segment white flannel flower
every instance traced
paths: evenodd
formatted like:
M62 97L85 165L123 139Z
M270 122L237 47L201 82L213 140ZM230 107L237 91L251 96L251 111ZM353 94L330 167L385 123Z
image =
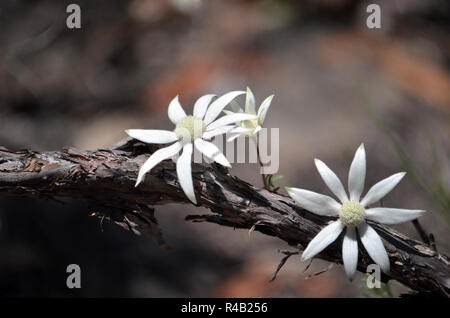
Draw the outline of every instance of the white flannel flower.
M273 99L274 95L267 97L262 103L259 108L257 112L255 106L255 98L250 88L247 88L246 97L245 107L245 111L241 108L237 102L233 101L231 102L232 112L225 110L224 112L229 115L236 113L245 113L249 114L256 115L256 119L242 121L238 122L236 127L228 132L233 135L227 141L231 141L243 135L249 137L255 137L259 132L262 128L268 110Z
M176 163L176 169L179 182L181 187L188 198L195 204L197 203L194 191L193 182L191 172L191 159L193 151L193 145L208 158L226 167L231 167L229 162L217 146L212 143L207 141L216 136L227 132L234 127L234 122L253 119L257 116L246 114L235 114L223 116L216 120L216 119L222 111L234 98L245 93L244 91L232 91L218 98L211 103L212 100L216 95L211 94L200 97L195 103L192 116L187 116L180 103L177 95L170 103L168 109L168 115L170 120L176 125L174 131L159 130L130 129L125 132L132 137L146 143L162 144L173 143L169 146L155 151L140 169L135 187L139 185L147 173L160 162L176 155L182 150L182 154L178 159Z
M390 269L389 258L380 237L373 228L366 223L366 219L386 224L395 224L413 220L424 214L424 210L413 210L379 207L369 208L370 205L380 200L392 190L407 173L401 172L384 179L372 186L364 197L360 199L364 186L366 171L366 156L364 146L362 143L356 152L350 168L348 178L349 198L341 182L334 172L321 161L315 158L315 163L320 175L326 184L339 200L340 204L331 197L303 189L293 188L286 188L290 196L303 208L318 215L329 216L339 216L338 220L333 222L322 229L307 246L302 255L302 261L310 259L319 253L338 238L341 233L346 229L343 241L342 254L345 271L348 277L352 279L356 271L358 260L358 253L357 232L359 235L362 243L370 256L386 274Z

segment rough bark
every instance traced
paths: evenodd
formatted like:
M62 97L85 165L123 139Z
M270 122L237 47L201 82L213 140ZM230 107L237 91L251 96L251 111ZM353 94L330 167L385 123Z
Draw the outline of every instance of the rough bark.
M190 203L179 187L173 162L168 159L155 167L140 186L135 189L134 185L139 168L145 160L157 148L128 139L111 148L92 151L81 151L74 149L64 149L60 151L45 152L0 150L0 195L18 196L36 198L47 198L68 197L88 200L94 206L92 215L109 219L137 234L147 233L164 246L164 242L152 206L173 202ZM271 236L275 236L300 250L333 218L318 216L298 207L289 197L258 188L231 175L227 170L215 165L206 166L194 164L192 169L198 205L211 209L212 214L187 216L187 220L198 222L210 222L225 226L255 230ZM383 239L390 258L391 270L389 276L383 274L383 280L394 279L419 292L433 295L450 296L450 262L448 257L433 250L422 243L411 239L385 226L370 222ZM341 263L342 235L337 241L316 257L332 262ZM369 264L373 263L359 241L360 253L358 270L364 272Z

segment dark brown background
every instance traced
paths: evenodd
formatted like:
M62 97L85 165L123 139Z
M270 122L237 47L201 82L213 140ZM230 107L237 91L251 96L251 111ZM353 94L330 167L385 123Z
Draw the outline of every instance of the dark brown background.
M88 149L108 146L125 137L123 130L129 128L171 128L166 112L168 103L177 93L188 112L197 97L205 93L222 93L251 86L259 102L274 92L275 97L266 122L267 127L280 127L280 174L286 176L281 183L328 193L313 165L313 157L323 159L345 181L352 155L361 142L365 143L368 156L367 186L398 171L408 170L407 178L383 201L386 206L425 209L430 212L421 219L425 229L434 233L440 250L449 252L448 210L449 176L450 53L449 32L450 4L446 1L424 1L416 0L378 1L382 8L382 30L368 30L365 25L367 2L346 0L277 1L159 0L107 1L76 1L82 8L82 29L69 31L65 25L67 1L20 1L2 0L0 6L0 145L13 149L27 148L48 150L71 146ZM188 224L182 220L194 207L183 205L167 205L156 210L167 240L174 248L164 251L147 238L135 236L113 225L87 216L90 209L82 202L0 198L0 296L132 296L318 297L374 295L364 288L360 276L352 283L347 282L342 268L336 265L324 274L305 280L307 276L328 267L327 263L316 260L307 272L298 258L291 258L274 283L267 283L282 256L276 250L288 248L285 244L262 234L204 224ZM70 263L80 264L82 271L82 289L67 290L65 268ZM235 164L232 172L255 184L260 184L257 166ZM395 227L413 237L419 238L410 223ZM394 294L406 290L392 283Z

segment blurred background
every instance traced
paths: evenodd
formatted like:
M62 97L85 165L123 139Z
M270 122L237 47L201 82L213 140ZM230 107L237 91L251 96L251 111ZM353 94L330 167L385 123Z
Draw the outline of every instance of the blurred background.
M400 170L409 174L384 201L385 206L425 209L429 212L420 220L426 231L434 234L438 250L448 254L450 211L449 179L450 173L450 5L449 1L398 0L394 1L326 0L289 1L285 0L151 0L45 1L1 0L0 8L0 145L12 149L53 150L68 146L89 149L109 146L126 137L123 130L129 128L171 128L166 114L169 101L177 94L188 113L197 97L206 93L222 93L251 87L259 104L267 95L276 94L266 121L266 127L280 127L280 185L289 185L329 193L313 166L313 158L321 158L345 181L355 149L364 141L368 157L367 187ZM268 282L283 255L277 250L289 248L284 242L261 234L209 224L192 224L184 221L185 215L209 212L187 205L166 205L155 209L170 250L162 249L147 237L138 237L114 225L88 216L90 210L84 202L67 200L61 202L0 197L0 296L128 297L360 297L377 295L366 289L361 275L352 283L347 281L342 266L314 260L309 270L297 255L290 258L273 283ZM257 165L234 164L232 173L253 184L262 185ZM66 266L73 263L81 265L82 289L66 288ZM81 29L68 29L66 7L71 2L81 6ZM368 3L378 3L381 7L381 29L367 29ZM416 239L420 239L412 224L408 223L394 227ZM389 284L394 296L407 290L394 282Z

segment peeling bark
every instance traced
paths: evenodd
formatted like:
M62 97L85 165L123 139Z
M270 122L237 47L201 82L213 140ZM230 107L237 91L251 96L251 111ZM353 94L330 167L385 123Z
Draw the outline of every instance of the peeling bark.
M93 206L92 215L111 220L121 226L138 234L146 233L152 237L161 245L165 244L152 207L171 202L190 203L178 185L175 168L172 161L165 161L155 167L138 188L134 187L139 168L152 152L156 150L157 146L145 145L135 140L127 139L111 148L92 151L80 151L72 148L49 152L19 151L0 150L0 195L40 198L68 197L88 200ZM210 222L225 226L255 230L270 236L274 236L301 250L329 222L335 218L318 216L299 207L289 197L258 188L230 174L226 169L216 165L205 166L193 164L192 171L198 204L212 210L212 214L187 216L186 220L198 222ZM383 274L383 280L395 279L418 292L448 297L450 293L450 262L448 257L433 250L422 243L411 239L389 228L373 222L369 222L382 237L390 258L391 270L389 276ZM342 263L341 253L342 235L339 239L316 257L332 262ZM369 264L373 263L360 243L360 254L357 270L364 272Z

